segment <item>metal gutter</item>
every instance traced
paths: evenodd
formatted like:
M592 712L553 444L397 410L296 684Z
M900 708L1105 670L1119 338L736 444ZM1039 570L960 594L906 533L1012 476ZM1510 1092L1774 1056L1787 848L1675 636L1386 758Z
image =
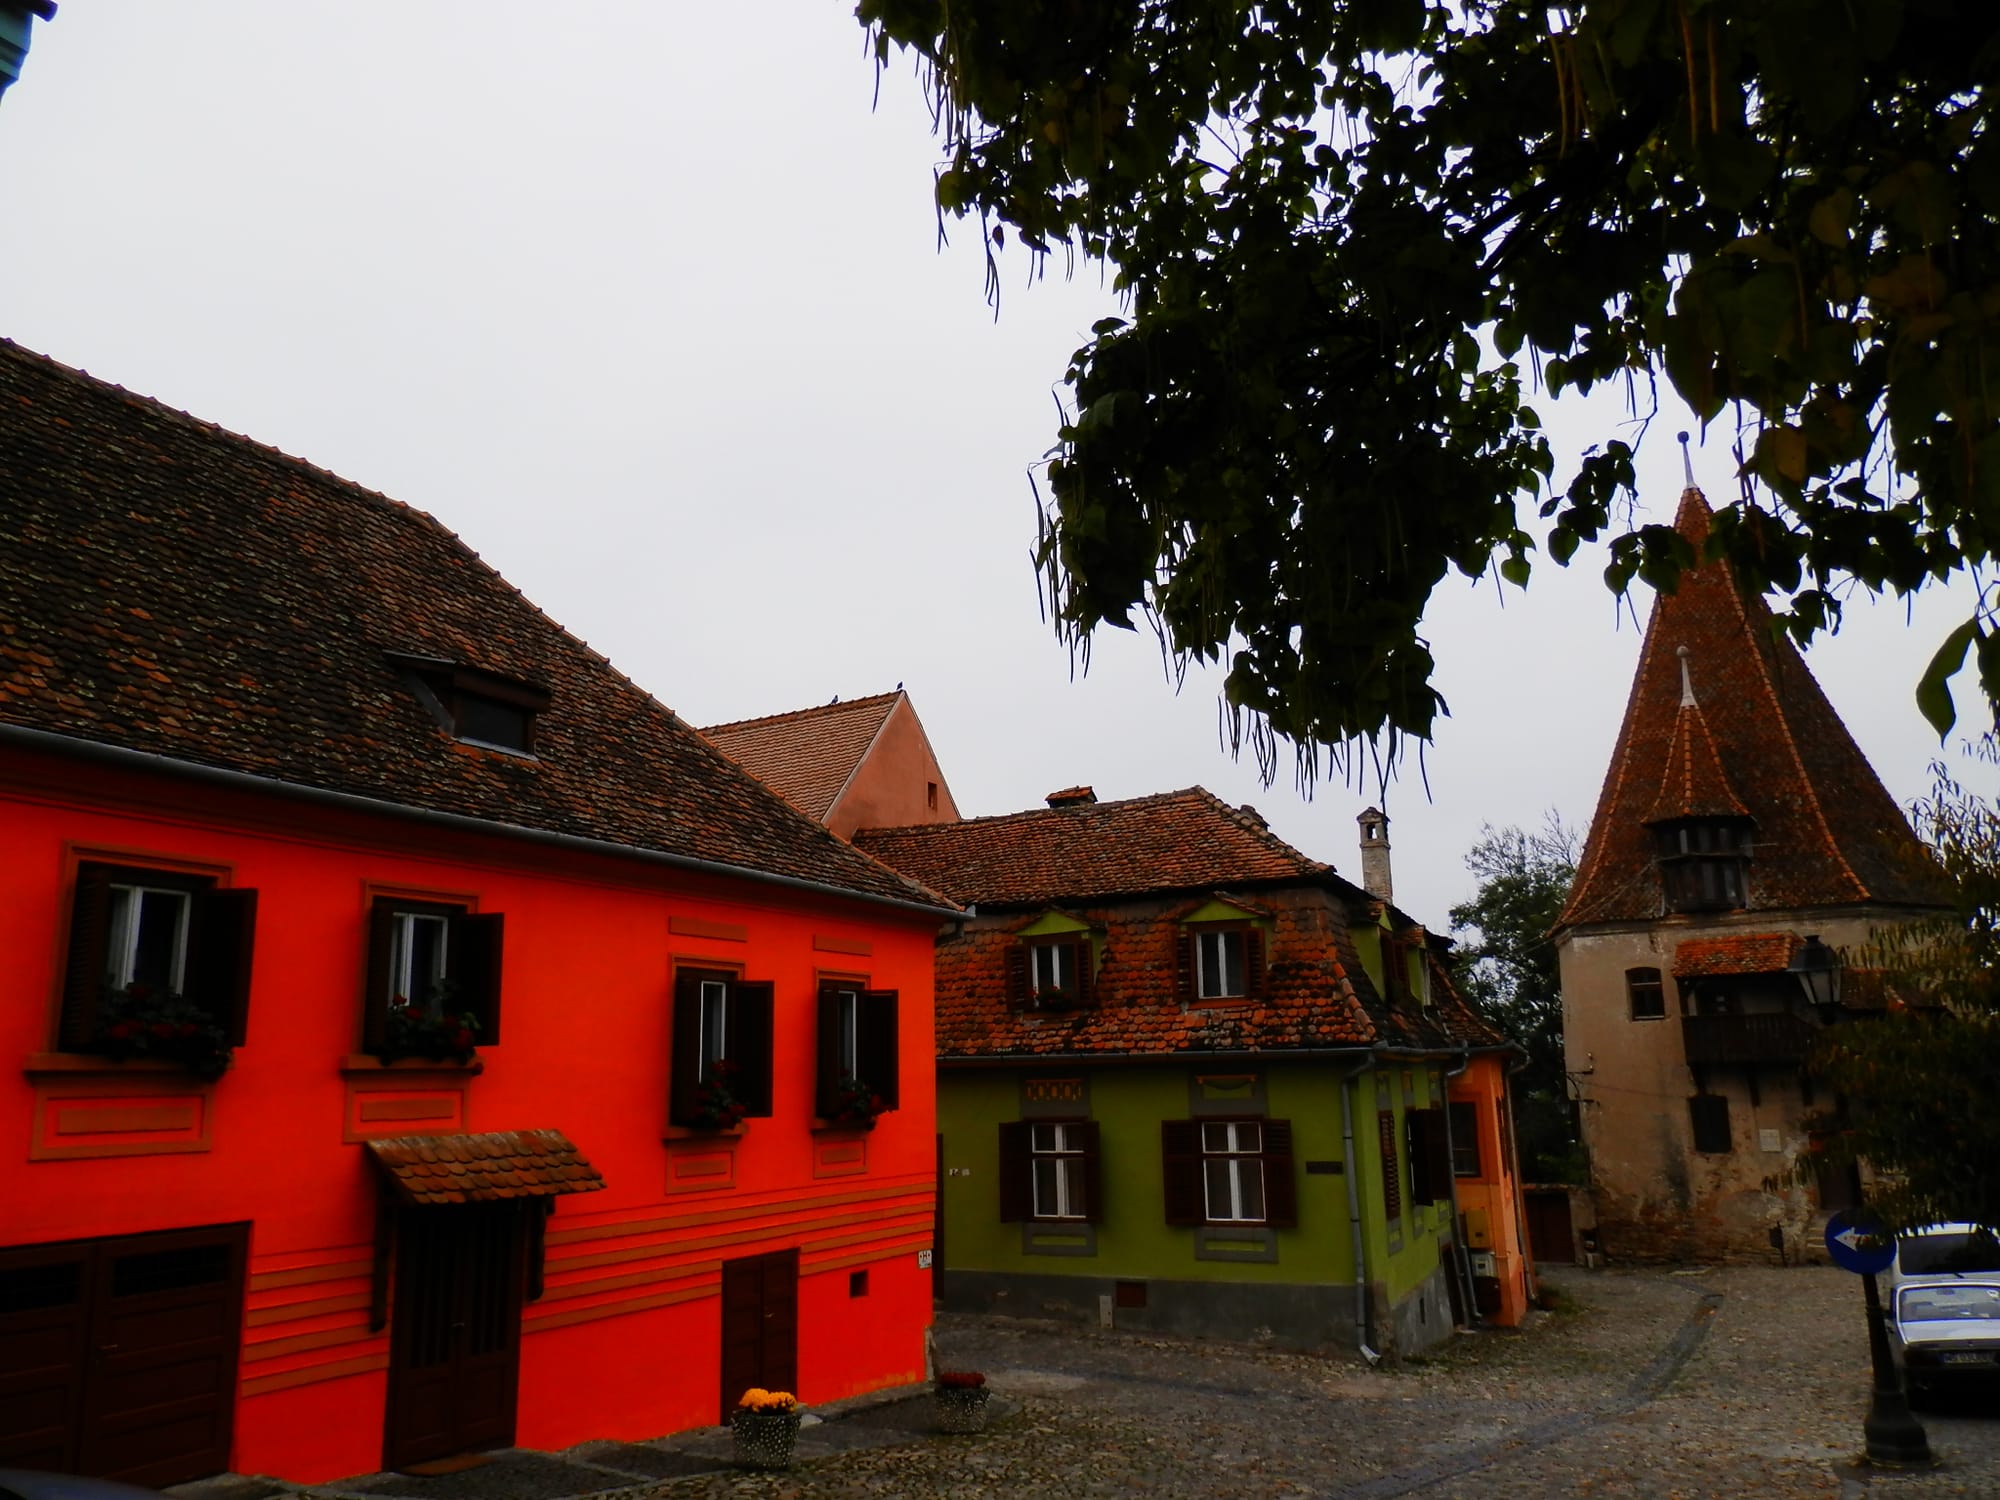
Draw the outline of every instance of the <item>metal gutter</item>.
M1365 1239L1362 1222L1358 1183L1359 1174L1350 1095L1354 1085L1373 1065L1373 1057L1364 1060L1338 1080L1336 1087L1340 1098L1344 1157L1343 1164L1350 1219L1351 1247L1354 1261L1355 1289L1353 1317L1358 1350L1371 1367L1380 1363L1381 1355L1371 1345L1370 1309L1372 1301L1369 1286Z
M467 834L501 837L568 851L631 860L690 873L721 877L922 914L943 921L961 915L956 907L872 894L802 878L643 847L419 807L361 795L302 785L246 772L202 765L168 756L0 722L0 746L10 745L129 770L165 775L230 790L283 797L346 812L384 817Z

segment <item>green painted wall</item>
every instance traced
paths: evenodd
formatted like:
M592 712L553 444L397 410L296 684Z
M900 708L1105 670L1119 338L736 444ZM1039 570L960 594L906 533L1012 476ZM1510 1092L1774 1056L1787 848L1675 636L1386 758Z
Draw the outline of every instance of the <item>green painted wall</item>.
M1306 1171L1306 1163L1344 1161L1339 1090L1344 1068L1323 1064L1263 1068L1269 1116L1293 1122L1299 1228L1279 1231L1277 1263L1229 1263L1195 1259L1196 1231L1165 1225L1159 1122L1190 1117L1190 1068L1139 1066L1035 1070L1025 1077L1088 1077L1090 1116L1099 1122L1103 1193L1094 1257L1023 1254L1021 1225L999 1220L998 1125L1022 1118L1019 1070L942 1070L938 1080L938 1120L944 1143L945 1267L953 1269L1057 1275L1351 1285L1354 1274L1345 1176ZM1393 1237L1382 1215L1382 1166L1377 1125L1377 1073L1363 1074L1356 1087L1354 1122L1370 1276L1396 1302L1424 1281L1438 1264L1438 1234L1449 1208L1408 1205L1408 1162L1398 1162L1406 1208ZM1401 1143L1405 1076L1418 1108L1442 1099L1429 1069L1383 1069Z

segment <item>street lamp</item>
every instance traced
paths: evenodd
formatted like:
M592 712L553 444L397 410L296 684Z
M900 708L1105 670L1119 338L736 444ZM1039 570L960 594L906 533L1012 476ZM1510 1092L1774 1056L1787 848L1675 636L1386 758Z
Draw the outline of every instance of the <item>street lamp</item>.
M1791 960L1787 971L1799 980L1809 1002L1826 1019L1832 1019L1829 1013L1839 1002L1841 993L1842 967L1838 953L1814 934L1805 937L1803 945Z
M1862 1274L1873 1382L1870 1407L1863 1426L1868 1459L1889 1464L1925 1464L1933 1461L1925 1429L1910 1410L1900 1374L1892 1359L1875 1273ZM1809 1003L1825 1020L1832 1021L1840 998L1842 971L1839 955L1816 935L1808 935L1786 970L1798 979ZM1857 1211L1863 1199L1858 1164L1850 1164L1850 1178Z

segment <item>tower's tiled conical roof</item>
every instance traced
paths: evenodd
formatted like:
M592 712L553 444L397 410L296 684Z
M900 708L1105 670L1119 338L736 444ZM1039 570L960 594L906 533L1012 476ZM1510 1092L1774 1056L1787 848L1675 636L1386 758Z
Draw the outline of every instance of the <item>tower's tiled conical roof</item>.
M1653 919L1662 913L1661 889L1647 823L1678 817L1747 816L1755 821L1749 873L1750 910L1788 909L1865 904L1935 906L1942 900L1938 871L1788 639L1773 637L1770 614L1762 599L1745 593L1722 561L1683 573L1676 591L1656 599L1619 737L1560 926ZM1707 537L1711 512L1699 489L1683 494L1675 525L1697 546Z

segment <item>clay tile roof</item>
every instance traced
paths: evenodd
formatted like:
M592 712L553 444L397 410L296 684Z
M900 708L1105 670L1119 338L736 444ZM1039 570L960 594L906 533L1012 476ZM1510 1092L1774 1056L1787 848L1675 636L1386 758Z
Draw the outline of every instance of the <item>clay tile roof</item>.
M0 340L0 722L299 785L774 874L868 897L936 904L935 897L841 841L765 787L537 609L434 518L297 460ZM536 714L533 758L471 747L454 738L411 689L409 661L420 658L548 692L548 707Z
M1795 954L1803 947L1803 938L1790 932L1736 934L1722 937L1683 940L1676 950L1672 971L1676 980L1710 976L1782 973L1786 970Z
M1749 811L1735 793L1724 770L1700 708L1690 692L1685 692L1670 735L1668 754L1657 797L1645 821L1649 824L1686 818L1749 817Z
M1024 905L1174 890L1189 890L1333 877L1333 868L1302 855L1252 818L1199 787L1146 797L1032 810L1009 815L899 829L857 830L855 845L963 904Z
M402 1198L421 1204L456 1203L522 1197L542 1197L602 1190L606 1184L563 1133L555 1130L398 1137L367 1142L373 1158Z
M1860 904L1936 907L1944 898L1938 871L1789 640L1773 634L1768 607L1740 587L1723 561L1685 572L1676 591L1656 599L1615 749L1560 925L1653 920L1661 914L1661 891L1647 822L1657 816L1747 814L1756 825L1748 875L1751 910L1792 910ZM1687 490L1675 523L1698 547L1708 534L1711 512L1699 489ZM1698 710L1685 716L1678 647L1688 647Z
M823 822L875 741L903 693L898 691L701 729L700 734L813 820Z

